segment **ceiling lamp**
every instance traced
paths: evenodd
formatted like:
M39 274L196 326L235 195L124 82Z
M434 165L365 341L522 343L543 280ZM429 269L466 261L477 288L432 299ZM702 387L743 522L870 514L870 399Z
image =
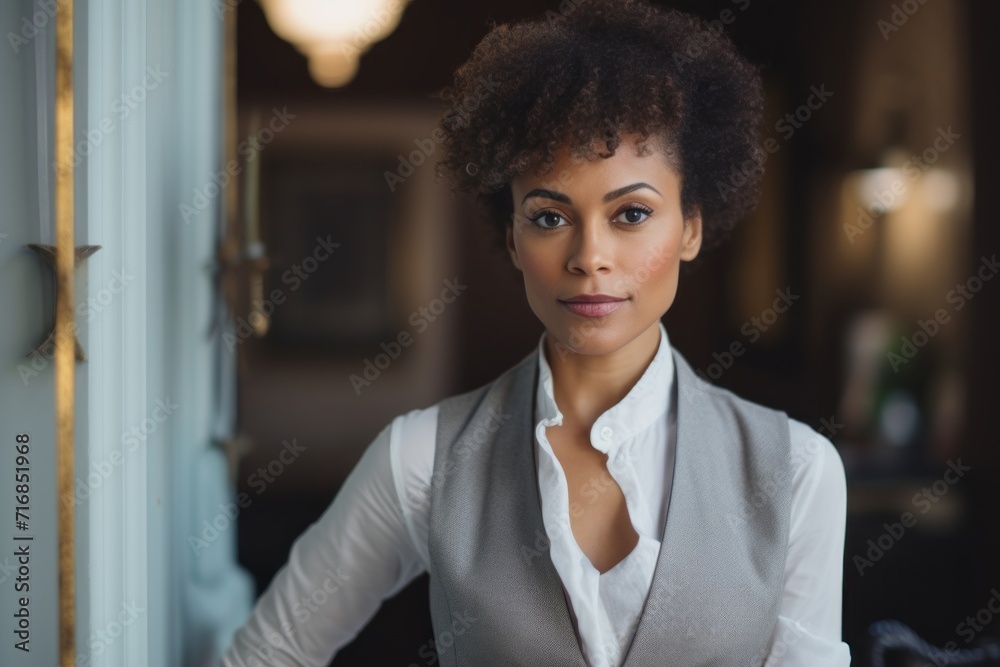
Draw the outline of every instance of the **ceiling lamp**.
M403 11L410 0L259 0L272 30L279 36L294 45L308 60L310 73L318 84L328 87L340 87L350 82L356 74L360 57L374 43L388 36L398 25Z

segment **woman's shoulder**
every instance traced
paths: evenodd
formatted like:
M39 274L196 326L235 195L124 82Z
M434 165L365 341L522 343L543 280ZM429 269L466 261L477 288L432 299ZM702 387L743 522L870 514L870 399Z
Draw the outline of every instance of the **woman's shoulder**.
M529 375L533 369L537 373L536 361L538 352L536 347L512 364L493 378L473 388L445 397L436 404L439 408L449 408L455 405L468 405L477 403L488 393L492 391L508 391L519 380L525 381L530 384L534 378Z
M696 370L678 349L673 348L673 358L675 363L677 384L685 389L679 395L691 404L703 404L708 397L713 407L727 413L741 412L772 423L773 428L783 428L788 415L780 409L746 397L724 386L717 384L700 370Z
M414 477L430 476L430 468L433 462L434 445L436 437L439 402L426 407L413 409L393 418L390 425L389 441L390 457L395 479L398 487L405 476ZM427 474L421 475L421 470Z
M813 499L829 507L843 509L846 505L846 475L842 459L837 449L828 437L808 424L793 418L789 417L790 453L793 495L803 501ZM825 423L820 428L824 431L830 430Z
M838 428L835 420L821 420L818 430L806 423L790 416L783 410L748 399L730 390L712 383L691 373L692 380L691 385L701 391L713 394L732 409L765 417L778 429L787 425L789 467L787 471L792 499L793 523L801 522L808 515L817 520L825 520L844 516L846 512L846 475L843 461L837 449L826 433L833 435ZM770 448L769 440L764 440L762 446Z
M829 477L828 483L834 483L845 474L842 460L836 448L824 432L834 433L838 428L835 420L822 420L820 426L821 432L801 421L793 418L779 408L752 400L714 383L701 376L691 368L684 357L674 350L678 365L689 379L689 386L699 392L711 394L728 406L747 412L770 416L776 425L787 423L792 471L796 477ZM689 400L697 400L697 396L689 394Z
M534 359L534 350L494 378L474 388L449 395L428 406L412 409L393 418L389 426L389 440L390 458L398 487L422 486L431 478L437 438L438 420L442 410L472 410L481 403L486 394L493 389L508 386L518 369L526 369Z
M512 379L516 371L525 367L534 360L535 352L534 350L492 379L472 388L450 394L429 405L419 408L415 408L394 417L391 423L392 429L408 441L415 438L423 440L435 430L438 417L442 409L449 404L475 403L485 394L495 387L505 384Z

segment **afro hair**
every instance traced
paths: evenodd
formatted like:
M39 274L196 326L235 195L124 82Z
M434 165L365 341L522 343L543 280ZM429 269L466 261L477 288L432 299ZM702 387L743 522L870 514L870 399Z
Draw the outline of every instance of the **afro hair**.
M650 138L662 149L681 178L681 208L686 217L700 211L703 223L703 250L718 245L756 204L765 157L758 129L765 107L759 71L739 54L726 34L692 15L651 5L645 0L564 0L561 13L551 11L537 20L493 26L474 49L469 59L455 71L452 85L437 94L448 106L438 125L444 151L435 171L450 187L453 194L468 196L477 203L480 214L498 228L500 244L513 210L510 181L534 164L539 175L547 174L559 148L565 146L576 160L612 156L625 135L638 134L640 146Z

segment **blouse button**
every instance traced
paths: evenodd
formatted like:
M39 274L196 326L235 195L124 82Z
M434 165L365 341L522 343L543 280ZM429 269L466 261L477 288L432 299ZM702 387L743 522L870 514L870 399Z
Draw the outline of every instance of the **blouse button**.
M604 440L610 441L613 434L612 428L606 426L601 429L601 435Z

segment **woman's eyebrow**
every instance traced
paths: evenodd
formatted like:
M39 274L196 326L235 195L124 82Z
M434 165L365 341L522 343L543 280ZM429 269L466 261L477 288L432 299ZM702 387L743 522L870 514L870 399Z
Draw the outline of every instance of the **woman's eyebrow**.
M659 194L661 194L655 187L643 182L638 182L612 191L606 194L603 198L603 202L609 202L634 191L643 188L647 188Z
M522 206L528 198L535 197L542 197L568 204L572 203L570 198L566 195L562 193L545 189L536 188L527 193L522 200Z
M612 191L603 196L603 202L609 202L639 189L644 188L650 189L658 194L661 194L655 187L643 182L638 182ZM572 203L571 199L566 195L559 192L546 189L537 188L528 192L522 200L522 206L529 197L542 197L568 204Z

